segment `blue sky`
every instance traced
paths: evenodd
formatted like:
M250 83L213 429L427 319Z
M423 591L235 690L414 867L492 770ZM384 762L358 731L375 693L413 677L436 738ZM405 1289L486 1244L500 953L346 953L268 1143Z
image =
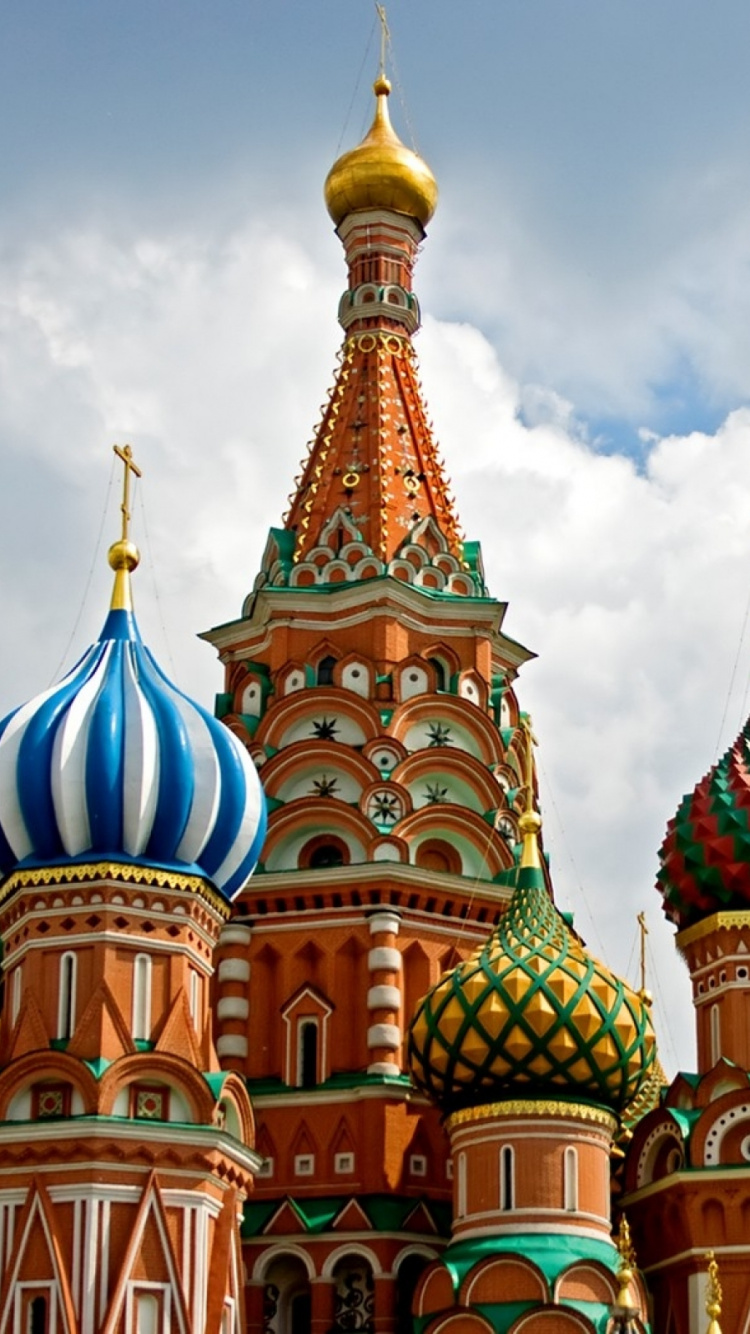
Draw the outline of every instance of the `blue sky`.
M464 0L393 0L388 9L395 57L393 120L408 142L410 124L442 192L415 277L425 321L418 345L427 397L468 536L482 539L491 588L511 605L505 628L540 654L518 684L540 740L546 827L559 898L614 967L628 966L636 911L647 908L660 972L668 1061L691 1059L685 983L652 888L664 822L743 721L750 648L740 637L750 585L750 96L748 0ZM135 529L145 557L137 578L138 613L147 639L182 686L206 701L222 686L216 663L196 632L235 616L254 578L268 526L277 522L331 380L340 333L334 316L344 277L341 250L322 203L322 183L336 152L358 140L369 122L377 43L370 0L278 1L7 0L0 8L0 604L6 647L0 666L0 713L38 689L87 645L102 623L109 581L104 552L118 524L110 444L129 439L145 472Z

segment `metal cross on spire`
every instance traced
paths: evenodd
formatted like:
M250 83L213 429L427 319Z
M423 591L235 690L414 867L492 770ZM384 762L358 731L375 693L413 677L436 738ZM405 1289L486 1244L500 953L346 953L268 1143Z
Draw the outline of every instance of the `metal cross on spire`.
M649 933L645 918L645 912L641 911L637 916L637 920L640 932L640 990L642 996L646 993L646 938Z
M376 1L375 6L381 27L380 58L379 76L384 78L386 75L386 53L387 47L390 42L390 32L387 21L385 6Z
M138 478L142 477L142 472L132 459L132 448L128 443L122 447L116 444L113 447L114 454L124 463L123 478L123 496L121 505L122 523L121 541L126 542L129 537L129 526L131 515L129 508L130 482L131 471Z

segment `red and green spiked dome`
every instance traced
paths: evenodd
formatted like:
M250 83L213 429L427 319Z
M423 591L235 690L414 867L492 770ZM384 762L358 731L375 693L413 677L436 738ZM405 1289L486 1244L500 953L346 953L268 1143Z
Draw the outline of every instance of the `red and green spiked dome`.
M516 886L507 912L485 944L437 982L418 1005L409 1033L410 1070L417 1085L447 1112L519 1096L587 1101L619 1112L636 1096L655 1061L655 1042L647 1002L589 954L554 906L546 886L538 848L539 815L528 809L521 819L524 848Z
M657 887L663 896L665 914L681 929L717 911L750 910L750 723L749 719L735 742L698 784L693 793L683 797L675 817L668 823L666 835L659 854L660 868L657 878Z

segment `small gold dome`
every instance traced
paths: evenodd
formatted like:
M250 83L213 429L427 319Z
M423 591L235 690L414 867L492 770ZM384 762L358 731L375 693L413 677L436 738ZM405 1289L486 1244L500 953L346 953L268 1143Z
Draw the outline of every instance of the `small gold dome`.
M329 172L324 188L326 207L336 226L349 214L358 210L383 208L413 217L425 227L434 213L438 191L435 179L426 163L400 141L391 125L387 104L390 82L382 75L375 81L376 110L372 126L362 143L339 158Z

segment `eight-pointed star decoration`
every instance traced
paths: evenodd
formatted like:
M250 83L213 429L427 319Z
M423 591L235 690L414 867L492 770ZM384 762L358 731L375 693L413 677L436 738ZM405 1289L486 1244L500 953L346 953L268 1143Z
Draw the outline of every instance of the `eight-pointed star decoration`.
M440 786L437 782L432 784L428 783L425 792L427 804L437 804L445 801L449 792L446 786Z
M401 813L400 802L396 796L386 793L378 793L373 795L370 802L370 817L377 822L385 823L397 821Z
M439 723L433 723L428 725L427 732L429 739L429 746L433 747L453 744L450 735L451 730L449 726Z
M312 722L312 734L316 739L327 740L334 740L338 731L337 723L335 718L329 719L324 715L323 718Z
M312 785L315 795L322 797L332 797L337 794L338 780L336 777L329 778L325 773L319 779L314 779Z

